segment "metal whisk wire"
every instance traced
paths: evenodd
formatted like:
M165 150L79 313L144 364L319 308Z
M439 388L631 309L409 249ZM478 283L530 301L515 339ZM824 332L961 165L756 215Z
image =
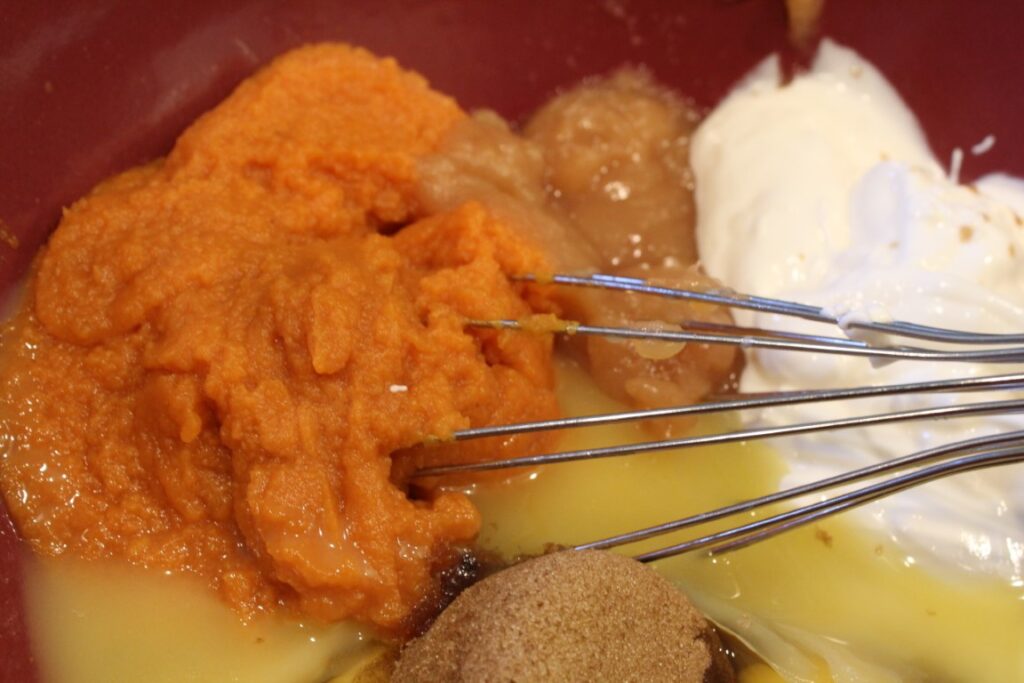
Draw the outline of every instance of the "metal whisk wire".
M1024 461L1024 431L1011 431L942 445L767 495L653 526L578 545L574 549L605 549L632 543L827 490L892 473L960 456L904 475L855 490L843 495L720 532L711 534L639 556L641 560L647 561L708 547L718 553L738 548L797 526L953 473Z
M584 449L480 462L436 466L420 469L414 474L418 477L488 471L521 467L529 467L582 460L624 456L647 452L673 450L812 433L914 420L1001 414L1024 411L1024 399L1011 399L947 406L941 406L772 427L752 428L712 434L596 448ZM467 432L455 432L456 440L485 436L480 429L467 438ZM516 432L529 431L531 426L545 423L525 423L514 427Z
M880 344L861 340L683 321L684 331L564 324L565 334L590 334L630 339L736 345L741 347L849 355L888 360L966 361L995 363L1024 362L1024 334L985 334L930 327L902 321L841 321L821 307L721 290L697 291L656 285L640 279L600 275L527 275L514 278L519 281L604 289L694 301L795 317L884 335L951 344L989 346L969 351ZM934 480L969 471L1024 462L1024 431L1013 431L943 445L725 507L576 546L576 549L607 548L628 544L842 486L884 476L889 478L829 498L636 556L644 562L703 549L715 553L728 552L822 518ZM485 462L433 466L416 471L414 478L532 466L762 439L915 420L944 419L1024 411L1024 398L938 406L771 427L750 428L713 434L534 455ZM503 437L534 431L576 428L624 422L829 401L840 401L908 394L1024 389L1024 372L998 375L887 385L746 395L700 404L475 428L455 432L451 437L457 441L489 437ZM532 325L516 320L469 320L467 326L530 330Z
M711 553L718 554L733 551L791 529L938 479L965 472L1024 462L1024 441L1016 447L1000 449L943 462L826 500L808 505L764 519L721 532L635 556L638 561L648 562L708 547Z
M721 290L699 291L655 285L639 279L605 275L576 275L558 274L544 277L528 274L513 279L525 282L545 283L629 292L751 310L835 325L848 330L858 330L895 337L963 345L1014 345L1009 348L989 348L965 351L900 345L881 345L855 339L788 332L784 333L732 326L697 324L685 324L690 330L675 331L624 327L595 326L573 323L566 326L566 333L652 341L735 345L743 347L856 356L888 361L905 360L1005 363L1024 361L1024 334L985 334L944 329L900 321L842 320L821 307ZM510 329L522 329L527 326L517 320L469 320L466 325Z
M1024 334L1000 334L978 333L945 329L901 321L884 322L852 320L844 322L824 308L800 303L740 293L726 289L699 291L652 284L643 279L597 274L582 275L560 274L540 276L533 274L524 274L511 279L518 281L615 290L695 301L729 307L771 313L895 336L956 344L1024 344Z

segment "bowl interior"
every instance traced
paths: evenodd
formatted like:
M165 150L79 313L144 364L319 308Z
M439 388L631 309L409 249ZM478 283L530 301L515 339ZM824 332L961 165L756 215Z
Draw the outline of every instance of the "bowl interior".
M186 124L221 99L245 76L280 52L307 42L337 40L362 45L423 73L437 88L456 97L464 108L490 107L513 119L521 118L559 88L626 63L647 65L661 80L710 108L749 67L772 50L785 48L785 15L782 0L643 0L480 2L469 0L276 0L137 3L52 0L7 7L0 33L0 292L10 294L58 219L61 209L105 176L165 153ZM948 159L954 147L968 148L990 134L996 137L995 149L981 157L967 156L963 174L970 178L996 169L1024 175L1024 140L1018 124L1024 114L1024 88L1016 88L1022 64L1017 27L1024 25L1024 3L894 0L883 4L828 0L822 32L854 48L883 69L918 114L939 159ZM20 596L21 552L10 522L0 505L0 681L31 681L35 674Z

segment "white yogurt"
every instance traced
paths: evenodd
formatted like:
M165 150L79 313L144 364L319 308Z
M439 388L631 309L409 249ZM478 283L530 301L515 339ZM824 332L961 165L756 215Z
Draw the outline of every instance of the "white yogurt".
M826 306L837 314L878 320L898 319L951 328L989 332L1024 332L1024 182L1001 176L987 177L972 187L954 183L933 156L912 113L880 72L852 51L825 40L810 72L781 87L777 59L767 59L703 122L692 144L692 162L697 179L698 245L706 271L736 290ZM937 558L969 569L995 572L1019 583L1024 575L1024 464L964 475L902 493L864 509L860 517L879 525L906 549L908 563ZM888 426L795 438L776 444L793 459L788 486L943 443L1008 429L1024 429L1024 414ZM744 391L770 391L905 382L1019 371L1019 366L902 361L877 369L867 360L815 354L754 351L740 382ZM766 410L747 419L769 425L981 400L993 394L887 398ZM837 335L836 328L737 310L738 324Z

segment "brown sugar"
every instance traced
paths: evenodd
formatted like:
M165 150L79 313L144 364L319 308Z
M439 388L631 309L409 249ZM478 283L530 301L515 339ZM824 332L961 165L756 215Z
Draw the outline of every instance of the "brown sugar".
M678 589L652 570L628 558L600 551L564 551L530 560L493 575L463 592L438 618L424 636L411 642L403 651L392 680L402 683L432 682L547 681L673 681L699 683L735 680L713 629Z

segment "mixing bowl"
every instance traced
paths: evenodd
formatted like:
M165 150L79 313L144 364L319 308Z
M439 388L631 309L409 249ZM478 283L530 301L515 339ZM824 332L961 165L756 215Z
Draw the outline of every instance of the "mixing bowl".
M106 175L163 154L186 124L225 96L240 80L278 53L306 42L336 40L361 45L423 73L440 90L456 97L465 109L488 106L513 119L524 116L559 88L626 63L646 65L664 82L691 96L702 109L712 106L744 72L769 51L781 48L797 63L801 55L787 48L785 13L782 0L533 0L478 2L471 0L229 0L148 2L51 0L45 3L5 2L0 18L0 289L10 295L66 206ZM1024 89L1016 87L1024 61L1017 37L1024 18L1024 4L1001 1L893 0L887 3L830 0L824 13L823 32L855 48L887 74L920 118L939 159L994 134L996 146L984 156L966 156L964 178L999 169L1024 176L1024 139L1017 125L1024 114ZM37 678L20 597L21 549L8 517L0 509L0 681L30 681Z

